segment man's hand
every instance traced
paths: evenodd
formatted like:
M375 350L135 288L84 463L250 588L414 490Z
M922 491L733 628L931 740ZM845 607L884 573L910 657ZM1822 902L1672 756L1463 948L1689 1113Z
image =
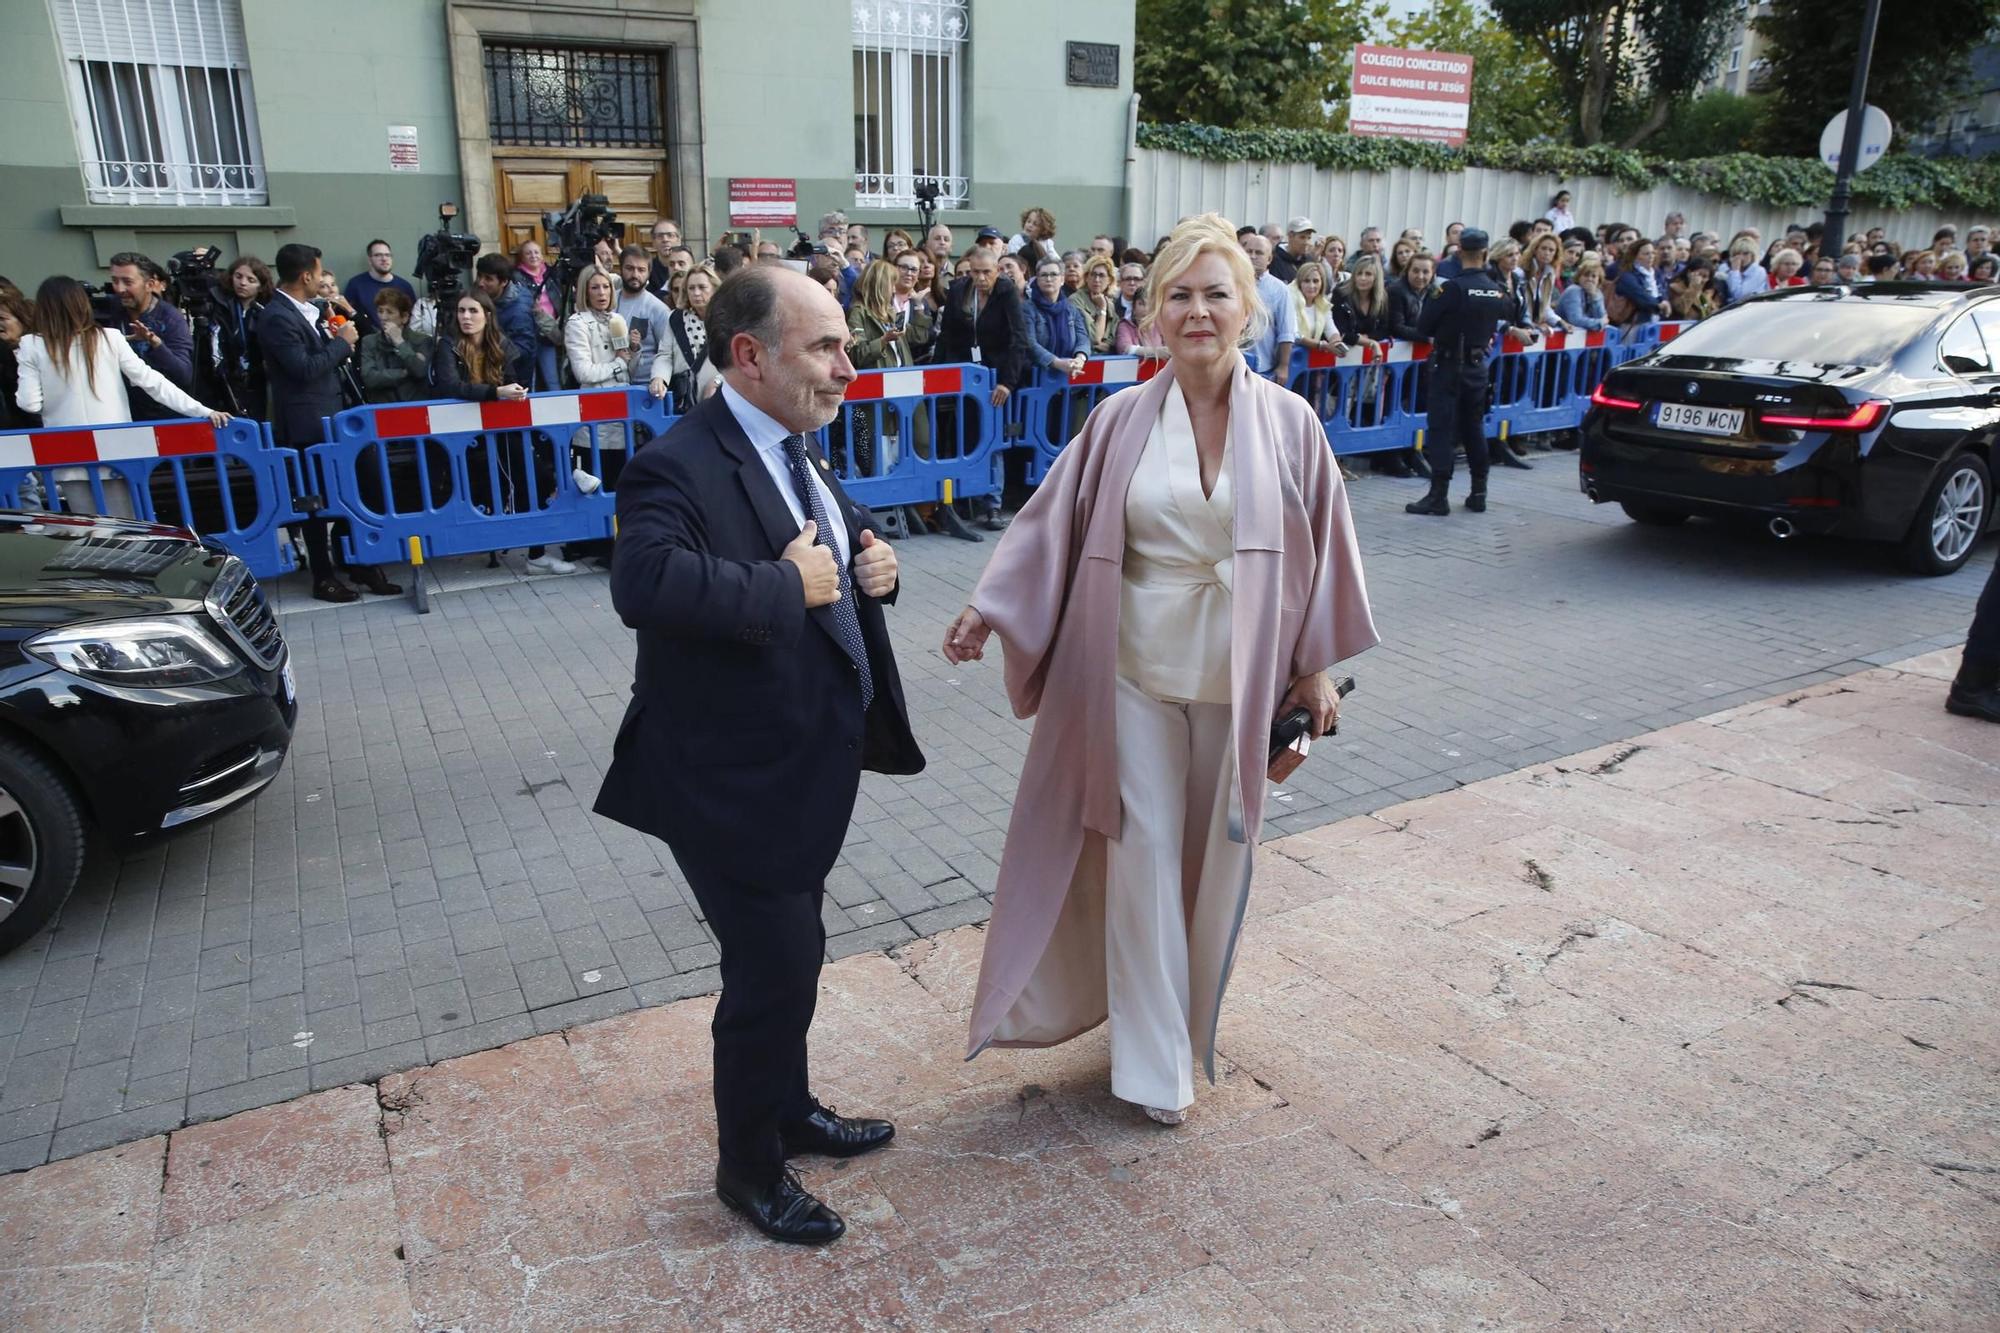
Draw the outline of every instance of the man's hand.
M995 408L1003 407L1011 392L1008 386L1003 384L995 386L990 399L990 405Z
M360 333L357 325L351 321L341 322L333 331L336 336L342 340L350 347L354 347L360 339Z
M860 549L853 559L852 568L853 581L864 595L874 598L884 597L894 590L898 576L897 556L889 544L876 538L872 530L863 529L860 536Z
M817 529L815 521L808 519L798 535L781 553L781 558L794 564L798 569L802 580L805 606L809 609L831 604L840 598L838 568L833 552L817 542Z
M947 630L942 649L945 659L955 666L967 661L983 659L983 646L992 631L976 608L967 605Z

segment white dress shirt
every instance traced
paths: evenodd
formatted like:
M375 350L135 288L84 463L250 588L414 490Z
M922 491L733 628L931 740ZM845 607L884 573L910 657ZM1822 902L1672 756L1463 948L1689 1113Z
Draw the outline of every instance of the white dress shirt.
M783 442L793 433L749 401L724 379L720 394L763 463L798 528L802 528L809 516L804 510L795 489ZM834 544L842 568L848 567L852 559L844 517L834 495L814 464L809 469L831 532L826 534Z

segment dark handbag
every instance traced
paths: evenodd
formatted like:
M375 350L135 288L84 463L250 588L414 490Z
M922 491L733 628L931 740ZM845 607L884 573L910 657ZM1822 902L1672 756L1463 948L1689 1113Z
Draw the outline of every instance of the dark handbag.
M1279 754L1309 732L1312 725L1312 716L1309 710L1299 706L1280 716L1272 725L1267 763L1275 761ZM1350 676L1340 678L1335 685L1337 697L1344 698L1355 688L1354 678ZM1327 734L1337 734L1338 726L1337 721Z

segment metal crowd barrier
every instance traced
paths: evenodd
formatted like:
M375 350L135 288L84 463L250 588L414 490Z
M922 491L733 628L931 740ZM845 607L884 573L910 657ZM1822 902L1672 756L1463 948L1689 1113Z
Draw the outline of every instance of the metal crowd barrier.
M303 490L298 455L272 445L261 422L239 418L218 429L206 420L157 421L0 432L0 506L120 516L191 529L214 540L243 559L258 578L275 577L296 567L291 548L281 530L304 516L295 506Z

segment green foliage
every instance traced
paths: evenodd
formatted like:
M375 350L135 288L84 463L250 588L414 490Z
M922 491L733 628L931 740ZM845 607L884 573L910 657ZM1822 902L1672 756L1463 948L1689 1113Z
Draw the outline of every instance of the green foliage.
M1559 180L1582 176L1610 177L1629 190L1640 191L1662 181L1722 197L1775 206L1799 207L1824 204L1832 191L1833 173L1816 159L1764 157L1748 153L1680 159L1659 158L1603 146L1579 148L1547 143L1468 144L1464 149L1388 138L1361 137L1311 130L1227 130L1200 124L1141 124L1139 145L1214 161L1305 162L1330 170L1378 171L1401 167L1450 172L1475 167L1549 176ZM1892 154L1853 179L1856 202L1890 208L1934 207L2000 211L2000 159L1922 158Z
M1348 56L1354 43L1365 40L1379 13L1364 0L1137 0L1134 87L1141 97L1141 116L1151 120L1194 120L1231 127L1266 126L1324 127L1327 120L1323 105L1346 93Z
M1718 89L1677 107L1665 126L1646 142L1649 150L1660 157L1671 159L1702 157L1720 151L1740 150L1755 142L1761 120L1766 113L1766 102L1760 95L1745 96Z
M1567 120L1555 72L1544 55L1499 25L1474 0L1431 0L1426 8L1389 22L1387 46L1465 54L1475 59L1468 139L1476 143L1525 142L1564 135Z
M1768 10L1752 20L1766 44L1761 55L1770 62L1768 92L1774 107L1758 147L1781 153L1814 152L1826 120L1846 106L1857 54L1864 0L1771 0ZM1950 106L1968 77L1971 52L1996 19L1995 0L1938 0L1925 6L1920 22L1901 23L1902 14L1885 10L1879 25L1871 64L1868 100L1888 113L1900 138L1926 125Z
M1556 74L1574 141L1592 146L1603 141L1613 126L1625 129L1628 147L1643 140L1665 124L1674 106L1689 97L1713 63L1738 10L1738 0L1490 0L1501 25L1544 55Z

